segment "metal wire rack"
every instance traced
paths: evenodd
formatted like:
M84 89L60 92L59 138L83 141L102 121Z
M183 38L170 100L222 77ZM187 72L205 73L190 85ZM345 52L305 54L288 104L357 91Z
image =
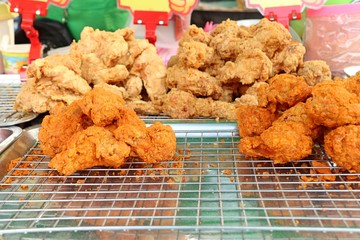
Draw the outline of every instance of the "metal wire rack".
M21 89L21 84L0 84L0 127L3 126L8 126L29 121L35 118L38 114L32 113L24 113L16 111L13 106L16 98Z
M36 238L91 239L145 239L190 239L316 239L320 238L333 239L358 239L360 235L360 209L359 174L343 172L331 163L320 146L314 147L313 153L306 159L284 165L274 165L272 161L248 159L238 151L239 136L235 125L228 125L220 131L207 127L201 130L175 130L177 135L177 153L175 158L161 164L148 165L135 158L119 169L95 168L80 172L68 177L60 176L53 170L48 168L49 158L41 154L37 140L27 151L1 181L0 200L0 232L5 237L24 236L28 239ZM320 173L328 165L321 164L314 168L313 161L330 164L332 173Z

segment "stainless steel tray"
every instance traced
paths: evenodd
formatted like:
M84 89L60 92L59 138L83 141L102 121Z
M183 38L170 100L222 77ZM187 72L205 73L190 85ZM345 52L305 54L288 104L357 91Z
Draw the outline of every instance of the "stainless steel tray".
M0 128L0 155L18 136L21 134L22 130L20 127L12 126L14 127L8 127Z
M21 84L6 84L0 83L0 127L17 125L18 124L30 121L36 118L39 115L36 113L27 113L17 112L13 107L16 97L19 92L21 88Z
M37 239L41 238L78 239L255 239L360 239L360 207L359 174L339 172L335 166L333 175L337 178L331 181L323 180L330 175L317 173L311 163L315 160L331 163L320 146L314 147L313 153L306 159L284 165L274 165L272 161L248 159L238 151L239 138L236 123L177 123L172 121L172 125L177 135L177 158L164 163L151 166L134 160L120 169L95 168L80 172L68 177L60 176L47 166L50 159L41 153L37 139L38 128L27 129L9 149L0 157L1 169L12 159L20 156L21 160L9 173L1 173L0 208L0 233L6 238L16 238ZM14 171L22 172L23 176L12 176ZM306 182L309 177L313 181Z

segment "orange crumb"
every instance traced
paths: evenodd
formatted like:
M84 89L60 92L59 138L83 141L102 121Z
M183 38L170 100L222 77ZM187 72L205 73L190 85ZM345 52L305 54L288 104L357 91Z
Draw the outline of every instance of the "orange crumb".
M226 170L224 170L223 173L227 175L231 175L232 174L232 170L228 169Z

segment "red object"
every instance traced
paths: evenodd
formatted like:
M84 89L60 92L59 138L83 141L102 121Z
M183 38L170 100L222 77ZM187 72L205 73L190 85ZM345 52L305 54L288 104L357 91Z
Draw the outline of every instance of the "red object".
M34 21L37 15L46 16L47 12L48 4L48 0L43 1L35 0L9 0L10 4L10 11L15 12L21 14L22 18L21 27L24 31L27 37L29 38L31 45L28 62L31 63L32 61L41 57L42 47L41 43L39 39L39 34L37 30L33 26Z
M301 19L301 6L299 5L294 5L296 6L292 6L276 7L266 8L264 13L264 17L268 18L271 21L276 21L282 24L288 29L289 29L289 21Z
M134 16L134 20L133 22L134 24L138 24L145 25L145 35L146 39L148 39L150 43L155 44L156 40L156 27L159 25L163 26L167 26L168 24L169 13L167 12L153 11L134 11L133 16Z

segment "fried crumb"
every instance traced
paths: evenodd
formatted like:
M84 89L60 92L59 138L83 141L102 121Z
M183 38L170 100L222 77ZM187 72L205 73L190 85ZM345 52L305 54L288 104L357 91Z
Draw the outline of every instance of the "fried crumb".
M86 181L82 179L78 179L80 180L77 180L76 184L84 184L85 182Z
M223 170L222 173L227 175L231 175L232 174L232 170L230 169L226 169L228 170Z

